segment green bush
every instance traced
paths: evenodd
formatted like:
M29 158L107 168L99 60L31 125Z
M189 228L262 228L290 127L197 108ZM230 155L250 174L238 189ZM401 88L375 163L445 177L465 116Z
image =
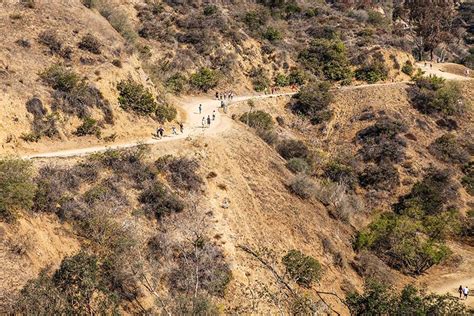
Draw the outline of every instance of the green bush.
M165 83L166 88L170 91L176 94L179 94L183 92L185 87L187 83L187 81L186 77L181 74L177 73L168 78Z
M131 79L127 79L129 80L124 80L118 83L117 88L119 92L118 100L122 108L128 111L132 111L138 114L143 115L149 115L154 114L158 106L152 93L141 84L136 82Z
M101 47L102 45L98 39L93 35L89 33L82 38L78 45L79 49L85 50L97 55L101 54Z
M349 165L339 161L331 161L325 166L324 171L325 176L331 180L338 183L344 184L348 186L348 188L354 189L356 185L357 181L357 177L355 171L353 167Z
M308 163L305 159L299 158L292 158L290 159L289 159L286 165L288 169L294 173L306 173L310 171L310 167Z
M176 118L177 114L177 109L174 107L170 105L164 104L159 104L156 109L155 114L157 120L161 123L167 122L165 121L171 122Z
M249 75L251 79L253 87L255 91L259 92L263 91L269 87L271 83L265 70L264 69L259 67L260 68L253 68Z
M435 76L427 78L423 77L416 79L416 84L412 91L412 95L411 100L415 108L424 114L437 114L437 113L448 116L457 115L463 113L465 109L461 92L459 85L453 82L447 82L443 79Z
M281 32L277 29L272 27L268 27L263 33L262 35L264 39L266 39L271 42L273 42L281 40L283 36L282 36Z
M407 60L404 64L402 68L402 72L410 76L412 76L414 72L414 67L411 61L409 60Z
M255 11L247 12L244 17L243 21L251 31L255 31L254 32L258 30L267 23L268 17L268 16L264 10L260 10L262 11Z
M219 77L216 71L213 70L208 68L201 68L195 73L191 75L190 80L190 84L196 89L206 92L211 89L216 87L217 86L219 81Z
M37 279L30 280L21 291L17 304L15 306L15 312L22 314L38 313L41 314L62 314L66 315L77 314L113 314L118 312L118 308L119 298L117 293L110 288L113 282L112 276L108 275L105 267L96 256L89 255L81 251L80 253L72 257L68 257L63 260L59 268L50 278L44 270Z
M289 160L292 158L297 158L308 159L310 155L309 149L308 148L305 144L305 143L299 140L290 139L286 139L281 142L277 147L278 152L284 159Z
M313 282L318 282L322 275L322 268L320 264L317 260L310 256L305 255L305 254L298 250L291 250L282 258L282 262L285 267L287 272L295 282L304 287L310 287Z
M433 238L424 234L427 228L422 221L404 215L400 216L392 213L385 213L373 222L364 230L360 232L357 236L355 244L356 249L362 249L366 248L375 252L380 258L385 259L389 265L405 273L419 275L423 273L431 267L442 262L450 255L450 251L443 241L437 238Z
M372 10L370 10L366 13L368 13L368 23L369 23L376 26L382 26L388 23L387 22L387 21L383 15L379 12Z
M467 313L465 305L456 297L449 294L440 295L417 290L414 286L410 285L405 286L402 291L398 293L388 284L384 284L371 280L367 280L364 286L364 292L361 294L354 292L349 293L346 297L346 304L350 311L351 315L464 315Z
M65 92L70 92L77 87L80 82L80 77L76 73L62 65L57 64L50 67L41 73L40 74L41 79L47 84L53 88L53 89Z
M247 112L241 115L240 117L240 121L248 125L253 128L260 129L269 130L273 128L274 124L273 120L271 116L271 115L266 112L258 110L258 111Z
M467 163L470 159L470 155L468 151L462 146L454 135L450 134L445 134L438 138L429 146L429 150L431 154L432 154L440 160L449 163L459 164L463 164Z
M468 193L468 194L473 195L474 195L474 162L470 162L463 167L463 171L465 175L462 177L461 182L464 187Z
M288 76L288 82L291 86L293 84L297 85L301 85L300 86L305 84L307 80L307 77L303 70L294 69L292 70L291 70L289 75Z
M329 80L338 81L348 80L352 77L352 73L345 46L343 42L338 39L316 39L311 42L309 47L301 52L298 57L301 63L316 76L319 76Z
M77 136L95 135L96 137L100 138L101 132L96 120L90 117L85 117L83 120L82 124L78 127L74 133Z
M384 63L379 61L374 61L356 70L355 76L357 80L362 80L372 84L380 81L386 80L388 76L388 70Z
M309 118L314 125L329 120L332 116L332 111L328 108L333 99L333 95L330 89L330 84L324 81L322 82L314 83L303 87L299 93L294 96L294 101L291 106L292 112L298 115L303 115Z
M275 85L281 87L285 87L289 85L290 83L289 77L281 73L280 73L275 76L274 81Z
M30 162L16 159L0 159L0 220L8 222L12 222L16 219L18 210L30 210L33 205L33 198L35 194L35 185L32 180L32 166Z
M206 16L211 16L217 13L218 11L218 10L217 6L213 5L206 5L203 10L203 14Z

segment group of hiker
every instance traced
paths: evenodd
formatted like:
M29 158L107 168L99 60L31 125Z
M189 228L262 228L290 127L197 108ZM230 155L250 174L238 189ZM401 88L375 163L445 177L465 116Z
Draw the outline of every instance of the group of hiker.
M458 290L459 294L459 298L462 299L463 299L463 296L465 300L468 298L469 290L468 286L464 286L460 285Z
M162 138L164 137L165 130L163 126L161 126L157 129L156 134L156 136L161 139ZM180 131L181 134L185 133L184 132L184 124L181 122L178 123L178 124ZM171 127L172 135L178 135L178 134L177 130L175 126L173 126Z
M218 100L222 100L220 101L227 100L232 101L235 95L236 94L232 91L230 91L220 92L216 91L215 94L215 98Z
M213 109L212 118L211 120L211 115L208 115L206 119L205 115L202 119L202 128L209 127L210 127L212 121L214 121L216 117L216 111L214 110Z

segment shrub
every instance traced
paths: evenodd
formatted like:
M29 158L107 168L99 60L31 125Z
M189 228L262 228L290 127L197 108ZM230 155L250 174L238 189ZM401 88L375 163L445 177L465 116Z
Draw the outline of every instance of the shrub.
M407 127L402 122L386 117L378 119L376 123L358 132L356 138L359 143L362 143L362 147L359 152L365 162L372 161L378 163L385 160L395 162L399 162L403 160L405 156L405 152L406 142L400 138L399 133L407 131Z
M333 95L330 89L330 84L326 82L320 82L312 84L306 86L294 97L294 101L291 106L292 111L296 114L303 115L309 118L314 125L330 119L332 115L332 111L328 108L333 99Z
M398 171L392 164L386 161L382 161L377 165L371 165L367 166L359 176L359 182L361 186L367 188L371 188L379 190L391 191L398 187L400 183L400 179Z
M35 192L35 185L32 180L32 166L30 162L16 159L0 159L0 220L8 222L12 222L16 219L18 210L30 210L33 204L33 199Z
M208 297L201 295L196 296L194 295L179 295L174 299L174 303L172 307L172 313L176 315L199 315L216 316L220 315L219 306L215 305Z
M275 76L274 81L275 85L281 87L285 87L289 85L290 83L289 77L281 73L280 73Z
M206 92L211 89L215 88L218 85L219 79L217 72L211 69L207 68L201 68L195 73L191 75L190 80L190 84L196 89Z
M427 215L435 215L447 210L458 198L458 188L454 181L453 181L451 173L447 170L442 170L432 169L422 180L414 185L410 193L400 198L398 203L394 205L394 210L400 214L408 214L412 216L419 217Z
M163 123L167 121L170 122L174 120L176 118L177 114L177 109L174 107L170 105L166 104L158 104L155 113L156 119L161 123Z
M293 84L298 85L303 85L306 83L307 79L307 77L303 70L294 69L292 70L291 70L288 76L288 84L293 85Z
M123 66L122 61L119 59L115 59L112 61L112 65L113 65L118 68L122 68Z
M269 130L265 129L261 129L257 128L256 131L257 136L258 136L269 145L273 145L277 143L278 141L278 134L272 129Z
M282 35L280 31L277 29L272 27L268 27L263 33L262 35L264 39L266 39L271 42L273 42L278 41L282 39Z
M55 31L49 30L47 30L40 33L38 38L38 42L48 47L53 54L59 54L62 48L62 42L58 37Z
M348 186L348 188L354 189L357 181L355 170L352 166L339 161L332 161L326 165L324 169L324 173L326 177L335 182L337 182Z
M266 89L270 86L270 80L267 75L266 71L262 68L258 67L260 68L253 68L249 75L251 79L254 90L258 92L264 91Z
M374 61L370 63L357 70L355 74L356 79L365 81L369 83L377 83L375 82L386 80L388 76L388 70L384 63L379 61Z
M414 71L414 67L411 61L409 60L407 60L404 64L402 68L402 72L410 76L412 76Z
M74 133L75 135L80 137L83 136L90 135L94 135L99 138L101 133L96 120L90 117L85 117L83 120L82 124L78 127Z
M226 262L222 251L219 247L208 242L200 236L193 240L193 248L185 245L181 246L182 251L177 255L177 267L171 273L169 279L171 287L174 291L178 291L190 294L194 293L196 289L196 279L200 280L199 285L199 290L203 290L214 296L223 297L228 284L231 280L232 274L229 266Z
M167 89L176 94L179 94L184 91L185 85L186 87L187 79L181 74L178 73L173 75L166 80L165 85Z
M118 83L117 88L120 94L118 100L122 108L129 110L141 115L149 115L154 113L157 109L157 104L151 92L147 89L141 84L136 82L131 79L127 79L129 80L124 80Z
M93 35L89 33L83 37L82 38L78 45L80 49L88 51L94 54L101 54L101 47L102 45L98 39Z
M322 268L320 264L317 260L310 256L305 255L305 254L298 250L291 250L282 258L282 262L285 267L287 272L295 282L304 287L310 287L313 282L318 282L322 275Z
M323 77L326 79L337 81L350 79L352 77L352 73L348 59L346 49L343 42L337 39L317 39L312 41L309 47L301 52L298 57L302 64L315 75Z
M292 158L290 159L289 159L286 165L288 169L294 173L306 173L310 171L310 167L308 163L305 159L299 158Z
M140 194L139 198L139 202L144 205L144 209L148 214L152 214L158 219L167 214L176 212L180 212L184 210L184 202L175 195L170 192L166 189L164 185L158 182L155 182Z
M206 16L211 16L217 13L218 9L217 6L213 5L206 5L203 10L203 14Z
M244 17L243 21L251 31L255 31L254 32L258 30L267 23L268 17L268 16L264 10L259 10L261 11L255 11L247 12Z
M41 73L40 72L40 76L43 81L54 89L64 92L71 92L75 88L76 88L80 81L79 77L76 73L69 69L59 64L57 64L50 67Z
M290 139L286 139L281 142L277 147L278 152L284 159L288 160L292 158L301 158L305 159L309 158L310 154L308 147L302 141L298 140Z
M203 181L201 177L196 173L199 168L199 162L194 159L190 159L185 157L177 158L170 156L164 156L157 160L155 164L159 170L163 171L167 171L169 174L169 178L173 185L181 189L189 191L200 191Z
M428 78L422 77L417 79L415 88L412 89L412 95L411 100L415 108L424 114L441 114L447 116L457 115L463 113L465 109L462 99L461 91L458 84L453 82L447 82L443 79L435 76Z
M372 250L380 257L388 261L387 263L393 267L400 270L405 273L417 275L421 274L434 265L438 264L448 257L450 252L442 240L424 235L425 229L423 221L413 219L407 216L401 216L391 213L385 213L378 219L372 222L366 229L359 233L356 239L356 249L362 249L367 248Z
M311 198L314 194L315 190L315 188L314 184L311 179L307 177L302 175L298 175L289 183L289 187L290 191L298 196L303 199L307 199Z
M86 314L90 313L107 314L116 313L118 309L118 305L119 301L117 295L110 287L112 283L111 276L108 275L97 257L81 252L74 256L65 258L62 262L58 270L50 278L44 270L37 279L30 280L22 290L15 308L17 313L26 314L32 313L49 314Z
M247 112L241 115L240 117L240 121L244 123L253 128L259 129L268 130L272 129L274 125L271 115L266 112L258 110L258 111Z
M467 163L470 159L470 155L468 151L464 149L455 136L451 134L445 134L435 140L429 147L430 153L443 162L459 164L463 164Z
M368 13L368 18L367 22L373 25L378 26L382 26L386 24L387 22L384 16L379 12L372 10L370 10L366 13Z
M465 175L462 177L461 182L464 187L468 193L468 194L473 195L474 195L474 163L470 161L470 163L466 165L463 167L463 171Z
M372 280L365 282L364 293L360 294L353 292L347 295L346 300L346 304L350 311L351 315L444 315L462 315L466 314L466 306L457 298L448 294L444 295L430 294L417 290L413 285L406 285L400 293L395 292L389 284L383 284Z

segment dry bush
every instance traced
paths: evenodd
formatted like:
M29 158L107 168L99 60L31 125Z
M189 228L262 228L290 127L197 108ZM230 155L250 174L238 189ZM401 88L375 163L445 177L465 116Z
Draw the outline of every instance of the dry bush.
M464 164L469 162L471 156L468 151L464 148L461 143L454 135L450 134L445 134L435 140L429 147L430 153L440 160L444 162L456 164Z
M284 159L288 160L292 158L300 158L305 159L309 158L310 154L309 150L305 143L299 140L289 139L285 139L278 144L277 149L279 153Z
M400 184L400 179L398 171L391 163L386 161L382 161L377 165L368 165L359 176L359 182L362 187L368 188L372 188L378 190L392 191L397 188Z
M139 197L139 201L143 206L144 209L147 214L153 214L158 220L164 215L176 212L180 212L184 210L185 206L183 201L178 197L167 189L164 185L158 182L152 184L141 193Z
M303 175L298 175L288 184L290 191L300 197L300 198L307 199L311 198L314 195L315 191L315 186L313 182L310 178Z
M63 43L62 42L58 37L56 32L52 30L47 30L40 33L38 38L38 42L48 47L53 54L59 54L61 51Z
M78 47L83 50L85 50L97 55L101 54L101 49L102 45L98 39L93 35L89 33L82 37L81 41L79 42Z
M170 156L164 156L157 160L155 164L159 170L166 172L171 183L178 188L188 191L193 191L195 192L201 190L203 182L201 176L197 174L199 167L199 162L195 159L191 159L186 157L182 157L178 158Z
M389 268L383 261L373 254L368 251L361 251L352 263L352 265L359 275L365 279L372 279L376 280L385 284L391 284L395 281L394 277Z

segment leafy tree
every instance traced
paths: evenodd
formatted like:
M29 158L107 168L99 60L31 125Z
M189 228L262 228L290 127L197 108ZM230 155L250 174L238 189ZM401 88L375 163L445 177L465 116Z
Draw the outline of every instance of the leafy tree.
M352 77L352 73L345 46L341 40L337 39L315 39L310 44L308 48L302 51L299 55L299 59L304 66L314 74L329 80L337 81L350 79Z
M32 180L32 166L30 162L16 159L0 159L0 220L11 222L16 220L18 210L29 210L33 205L33 200L35 193L35 185Z
M374 281L367 281L364 286L364 291L362 295L355 292L350 293L346 298L346 303L349 308L352 315L387 315L394 307L394 299L388 286Z
M449 41L451 37L451 33L453 26L453 22L455 15L455 1L441 1L432 3L421 1L405 1L405 7L408 11L408 16L411 22L414 27L414 31L417 37L415 43L419 59L420 61L424 52L429 52L432 60L433 58L433 51L440 43Z

